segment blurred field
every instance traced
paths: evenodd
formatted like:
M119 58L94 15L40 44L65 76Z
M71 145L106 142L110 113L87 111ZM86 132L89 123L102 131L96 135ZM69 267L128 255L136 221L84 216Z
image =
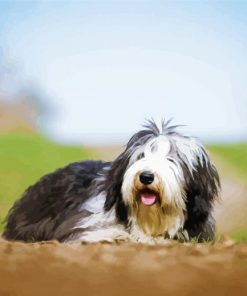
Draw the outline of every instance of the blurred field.
M245 180L247 180L247 146L246 142L241 144L237 144L214 146L210 146L209 148L212 153L220 157L232 166L232 168L234 171L233 173L237 174Z
M74 161L78 161L90 157L90 154L85 149L78 147L68 147L53 143L40 134L30 133L8 133L0 135L0 221L2 222L8 210L16 199L20 197L20 196L26 188L35 182L43 175L67 164ZM0 223L0 232L3 228L3 223Z

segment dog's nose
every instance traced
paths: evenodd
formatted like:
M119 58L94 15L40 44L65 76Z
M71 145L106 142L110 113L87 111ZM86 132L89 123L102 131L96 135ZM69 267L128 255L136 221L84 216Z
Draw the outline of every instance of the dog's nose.
M154 174L152 172L148 171L145 171L141 173L139 177L141 183L145 184L143 185L148 185L152 183L154 180Z

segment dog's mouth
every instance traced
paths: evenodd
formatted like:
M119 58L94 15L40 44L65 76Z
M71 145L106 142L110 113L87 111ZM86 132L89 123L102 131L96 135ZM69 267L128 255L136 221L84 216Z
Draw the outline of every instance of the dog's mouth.
M149 206L153 205L157 202L158 202L160 198L159 199L159 195L155 192L151 190L148 189L140 191L140 199L141 203L147 206Z

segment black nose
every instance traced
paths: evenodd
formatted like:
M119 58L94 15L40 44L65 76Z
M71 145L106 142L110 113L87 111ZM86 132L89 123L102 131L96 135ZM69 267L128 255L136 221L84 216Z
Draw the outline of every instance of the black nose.
M154 180L154 175L153 173L148 171L145 171L141 173L139 177L141 183L143 183L145 185L151 184Z

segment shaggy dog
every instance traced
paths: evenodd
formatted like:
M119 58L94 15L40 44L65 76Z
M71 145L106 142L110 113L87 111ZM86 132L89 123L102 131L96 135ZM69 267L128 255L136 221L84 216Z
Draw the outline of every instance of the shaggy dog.
M212 214L213 204L218 194L220 186L218 173L203 146L194 138L182 135L176 131L177 126L169 126L170 121L162 123L160 128L152 121L148 121L142 130L133 135L122 154L113 162L91 161L84 161L73 163L41 178L36 184L28 188L20 200L15 203L8 215L4 237L9 240L19 240L29 242L49 240L57 240L61 242L71 242L78 241L89 242L122 240L127 241L151 243L168 239L177 239L181 241L187 241L195 238L198 241L213 240L215 230L215 222Z

